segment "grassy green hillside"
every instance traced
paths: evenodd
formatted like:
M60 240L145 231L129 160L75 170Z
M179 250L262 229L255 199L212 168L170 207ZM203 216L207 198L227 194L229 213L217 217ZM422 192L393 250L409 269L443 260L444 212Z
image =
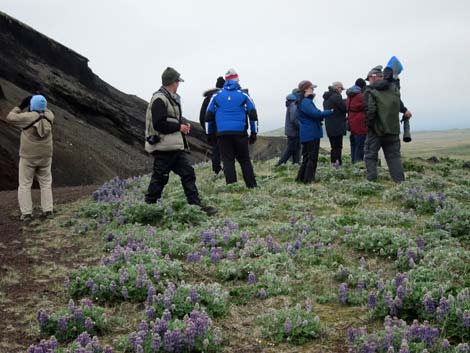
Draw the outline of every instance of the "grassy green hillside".
M399 186L391 182L385 170L381 170L378 183L365 182L363 166L351 166L347 161L341 169L331 168L326 157L321 157L316 183L304 185L293 182L298 168L288 165L274 169L274 160L255 164L259 187L250 191L240 183L227 186L222 178L214 178L208 165L196 166L198 184L205 203L219 208L219 214L210 219L196 207L186 205L179 180L173 175L165 191L163 204L149 205L142 203L149 177L110 181L93 195L94 199L78 205L74 214L56 221L70 240L92 248L101 261L80 267L56 269L66 278L66 287L58 298L43 302L38 322L32 326L45 339L52 335L73 352L90 343L87 333L74 340L83 330L98 336L102 346L109 345L116 352L346 352L418 352L458 352L470 338L468 327L470 304L470 172L458 161L447 159L437 165L413 159L405 162L407 181ZM112 352L97 347L93 352Z

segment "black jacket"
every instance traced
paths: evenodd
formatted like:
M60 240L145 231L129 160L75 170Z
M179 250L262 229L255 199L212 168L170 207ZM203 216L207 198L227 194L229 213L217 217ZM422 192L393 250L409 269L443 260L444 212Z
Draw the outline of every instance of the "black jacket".
M346 134L346 116L347 108L345 102L339 93L335 91L333 87L329 87L329 91L325 92L323 95L324 100L323 105L324 109L334 109L333 114L327 119L325 119L326 130L328 137L337 136L342 136Z
M221 89L215 88L208 90L203 94L204 99L201 107L199 119L201 126L204 131L206 131L205 122L205 116L208 106L213 95Z

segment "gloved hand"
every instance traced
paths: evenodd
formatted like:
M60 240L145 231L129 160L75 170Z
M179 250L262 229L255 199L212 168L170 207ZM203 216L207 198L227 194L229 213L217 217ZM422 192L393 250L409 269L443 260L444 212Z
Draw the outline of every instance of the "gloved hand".
M30 105L30 102L32 97L31 95L26 97L25 97L18 106L21 110L23 110Z
M249 137L249 144L253 144L255 143L257 138L257 134L255 133L251 133Z

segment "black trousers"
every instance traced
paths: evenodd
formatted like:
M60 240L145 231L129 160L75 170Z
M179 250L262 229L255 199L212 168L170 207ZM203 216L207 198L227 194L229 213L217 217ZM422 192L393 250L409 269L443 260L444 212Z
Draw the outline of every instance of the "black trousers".
M195 172L188 159L188 154L184 151L175 151L161 152L159 151L154 154L154 159L153 172L146 196L145 197L145 202L150 203L154 203L161 198L163 190L169 179L169 174L171 171L180 176L182 185L188 202L190 204L200 205L201 204L196 184L196 179Z
M253 168L249 154L248 141L248 137L243 135L222 135L218 137L218 143L220 150L221 158L223 162L223 169L227 185L237 181L237 176L235 166L235 160L237 160L240 164L244 180L247 187L251 188L257 186Z
M212 154L211 158L212 164L212 169L216 175L217 174L222 170L221 164L220 149L218 144L216 143L215 142L212 146Z
M331 163L335 163L337 160L341 166L342 162L342 152L343 140L343 136L329 136L329 139L331 147L331 154L330 152Z
M298 137L289 137L288 135L287 139L288 139L286 148L285 149L280 159L277 164L280 165L285 163L290 159L288 158L292 157L292 164L296 164L300 162L300 138Z
M393 180L398 183L403 182L405 179L400 153L400 142L399 135L389 135L379 136L373 131L369 129L365 143L364 152L364 157L366 168L367 180L374 181L377 179L377 172L378 152L382 147L390 174Z
M314 139L314 140L302 144L302 162L297 176L296 181L305 183L309 183L313 181L315 177L317 166L319 151L320 143L320 139Z

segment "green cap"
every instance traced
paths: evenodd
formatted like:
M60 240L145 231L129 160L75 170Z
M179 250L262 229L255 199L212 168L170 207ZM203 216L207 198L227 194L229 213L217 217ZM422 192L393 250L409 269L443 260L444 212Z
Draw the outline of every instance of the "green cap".
M177 81L183 82L185 81L181 78L179 73L174 69L170 67L167 67L162 74L162 85L165 86L171 85L173 83Z

